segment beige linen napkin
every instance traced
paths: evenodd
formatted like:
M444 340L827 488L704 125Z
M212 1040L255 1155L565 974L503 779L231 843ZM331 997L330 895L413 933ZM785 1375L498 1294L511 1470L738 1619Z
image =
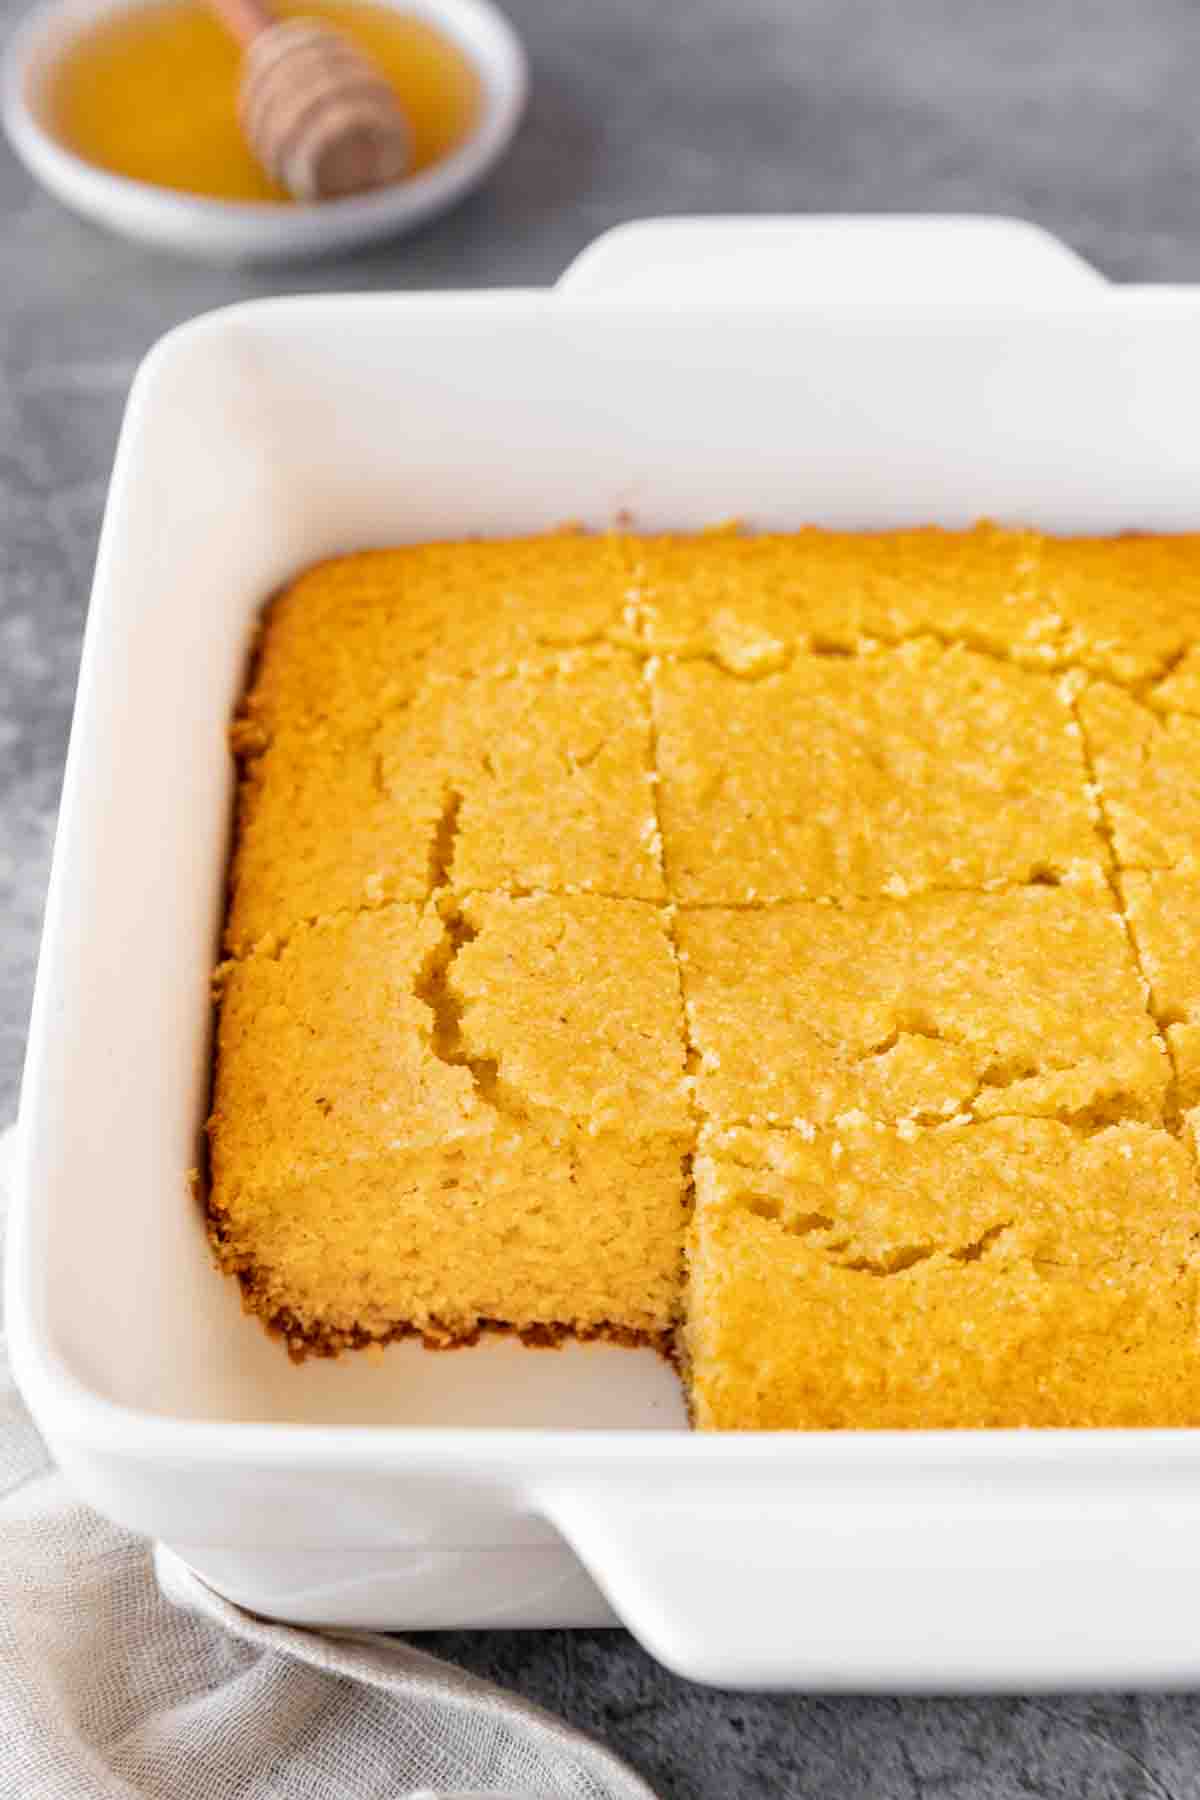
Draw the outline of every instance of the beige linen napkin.
M217 1597L173 1554L119 1529L80 1502L54 1467L11 1378L0 1318L0 1790L28 1800L397 1800L418 1790L439 1800L467 1793L538 1800L655 1800L651 1790L615 1756L540 1708L396 1640L376 1634L316 1632L270 1624ZM13 1140L0 1134L0 1242Z

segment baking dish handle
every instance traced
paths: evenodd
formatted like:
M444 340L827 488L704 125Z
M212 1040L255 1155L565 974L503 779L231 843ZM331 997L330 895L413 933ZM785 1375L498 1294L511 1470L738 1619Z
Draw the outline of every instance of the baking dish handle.
M602 234L571 263L556 287L567 298L712 300L852 300L990 302L1027 299L1103 297L1109 285L1097 271L1052 235L1022 219L942 215L782 215L661 218L633 221Z
M691 1680L727 1687L832 1690L989 1691L1061 1688L1064 1668L1079 1686L1109 1687L1135 1666L1150 1685L1179 1683L1195 1665L1196 1618L1200 1595L1200 1507L1180 1494L1170 1504L1139 1497L1134 1518L1121 1500L1022 1504L998 1494L957 1504L876 1494L872 1502L769 1498L761 1504L706 1498L702 1479L693 1499L642 1500L614 1488L557 1496L544 1507L623 1621L653 1657Z

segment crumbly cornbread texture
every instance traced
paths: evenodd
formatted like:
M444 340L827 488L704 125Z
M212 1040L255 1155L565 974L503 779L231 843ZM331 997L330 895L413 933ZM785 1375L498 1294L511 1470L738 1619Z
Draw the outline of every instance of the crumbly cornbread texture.
M606 648L534 655L468 679L431 672L410 702L351 734L322 719L302 728L281 724L259 752L253 735L240 795L240 831L233 867L226 946L235 954L304 920L399 899L420 901L444 878L463 888L534 887L662 900L665 896L650 761L651 723L647 690L629 653Z
M677 979L667 938L656 909L639 902L491 896L422 909L403 904L300 928L277 955L258 954L224 966L212 1135L213 1224L224 1263L244 1275L253 1302L296 1340L331 1346L414 1328L434 1342L472 1336L482 1321L592 1331L608 1326L660 1338L677 1316L684 1206L681 1166L689 1145Z
M615 536L590 537L566 532L531 539L465 544L439 543L365 552L322 563L304 573L273 601L243 712L269 733L277 726L327 719L342 731L377 725L381 716L411 701L428 672L469 674L515 664L539 651L573 648L618 632L628 607L628 563L621 541Z
M646 643L660 653L709 657L736 674L764 670L799 648L855 648L865 639L898 640L925 635L986 650L1031 667L1079 667L1126 682L1163 675L1200 637L1200 536L1048 539L1028 530L1007 530L986 523L960 533L928 528L884 533L805 530L789 535L747 535L728 528L704 534L702 560L693 536L644 539L631 549L643 610Z
M1134 954L1108 885L1097 876L1069 887L1028 886L991 894L931 893L907 901L805 902L729 914L717 909L681 913L677 924L691 1036L698 1053L698 1093L704 1115L715 1119L796 1127L831 1124L842 1113L861 1111L880 1121L938 1121L957 1115L1025 1114L1067 1118L1089 1127L1118 1116L1161 1122L1170 1064L1147 1008Z
M1120 884L1129 924L1149 986L1153 1014L1170 1047L1176 1075L1175 1105L1190 1109L1200 1105L1200 956L1197 939L1200 932L1200 869L1191 867L1123 873Z
M1193 1128L1200 1124L1200 538L1059 539L984 524L967 531L551 537L370 552L311 569L271 604L234 736L240 779L211 1123L210 1229L221 1260L297 1355L419 1332L432 1344L460 1342L495 1324L544 1342L570 1331L675 1343L701 1428L1200 1424L1196 1281L1200 1227Z
M971 888L1063 875L1098 858L1078 730L1057 678L926 638L851 655L795 654L787 667L741 682L706 660L648 663L656 713L663 828L669 881L679 901L733 904L811 897L900 896L940 886Z
M1146 689L1149 704L1160 710L1200 714L1200 647L1190 646L1171 663L1168 672Z
M1161 711L1143 703L1138 697L1106 683L1096 683L1083 692L1078 706L1082 723L1092 746L1098 796L1110 822L1115 853L1122 868L1167 868L1195 861L1200 842L1200 718L1185 712Z
M1192 1158L1182 1143L1155 1126L1124 1123L1088 1136L1049 1120L998 1119L967 1126L922 1128L909 1135L867 1120L816 1134L707 1130L697 1160L689 1310L684 1340L695 1420L701 1427L724 1428L1195 1424L1196 1418L1196 1196Z

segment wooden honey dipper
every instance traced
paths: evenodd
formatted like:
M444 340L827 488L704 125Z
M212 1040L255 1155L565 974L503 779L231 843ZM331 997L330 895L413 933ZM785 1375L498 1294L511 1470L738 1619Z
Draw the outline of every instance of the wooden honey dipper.
M323 25L303 18L277 19L263 0L209 0L210 7L245 48L239 95L239 113L243 133L268 175L300 202L343 197L388 185L406 173L412 149L409 128L392 88L377 68L339 33Z

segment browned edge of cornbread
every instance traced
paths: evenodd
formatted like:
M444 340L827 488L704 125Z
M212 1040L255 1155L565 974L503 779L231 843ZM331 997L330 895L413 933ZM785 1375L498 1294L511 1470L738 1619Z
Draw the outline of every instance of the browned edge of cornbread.
M447 1352L476 1346L484 1335L514 1337L529 1349L559 1350L569 1342L604 1341L626 1348L651 1348L678 1371L681 1367L677 1327L661 1333L638 1332L621 1325L604 1323L583 1327L547 1324L518 1328L499 1320L481 1319L470 1332L444 1332L438 1336L411 1324L397 1323L384 1335L370 1334L358 1328L349 1331L301 1325L285 1308L266 1314L258 1302L258 1277L254 1268L232 1267L221 1257L221 1225L206 1201L205 1211L216 1268L224 1274L235 1276L241 1289L243 1310L256 1319L271 1337L283 1339L289 1359L298 1366L310 1359L334 1359L344 1351L380 1347L417 1337L427 1351Z
M426 1350L444 1352L473 1347L484 1337L515 1337L528 1349L559 1350L570 1342L606 1342L625 1348L650 1348L679 1372L682 1317L662 1333L642 1332L609 1321L586 1326L546 1324L519 1328L499 1320L481 1319L469 1333L439 1327L437 1336L412 1324L397 1323L382 1337L362 1331L303 1325L284 1308L268 1314L259 1303L259 1272L232 1264L224 1252L224 1222L211 1204L211 1140L207 1129L200 1132L196 1168L189 1172L189 1182L203 1212L214 1266L220 1274L237 1278L244 1310L271 1337L283 1340L290 1361L298 1367L310 1359L333 1359L346 1352L418 1338ZM258 606L244 660L237 704L227 735L235 773L229 804L220 932L228 918L233 897L234 857L238 836L240 787L246 769L267 747L262 727L246 714L246 698L254 689L277 603L289 592L298 576L339 557L330 557L308 565L272 590ZM220 948L212 980L212 1034L203 1117L210 1118L215 1091L217 1063L215 1023L220 1009L223 954ZM689 1212L694 1202L694 1183L688 1158L684 1186ZM631 529L633 516L623 513L617 519L618 529ZM560 528L566 534L579 534L579 526L568 522Z
M605 1341L624 1348L652 1348L679 1373L683 1370L679 1324L661 1333L639 1332L622 1325L603 1323L585 1327L545 1324L520 1329L498 1320L481 1319L469 1333L444 1330L437 1336L410 1324L397 1323L382 1337L356 1328L350 1331L301 1325L285 1308L266 1314L259 1303L259 1277L256 1269L234 1264L224 1255L224 1223L211 1204L207 1163L208 1147L205 1133L202 1166L189 1172L191 1187L202 1204L214 1266L222 1275L235 1277L241 1290L243 1311L256 1319L269 1336L284 1340L289 1359L298 1366L311 1358L334 1359L346 1350L361 1350L373 1345L381 1347L410 1338L419 1338L426 1350L446 1352L475 1346L483 1335L517 1337L526 1348L558 1350L571 1341Z

